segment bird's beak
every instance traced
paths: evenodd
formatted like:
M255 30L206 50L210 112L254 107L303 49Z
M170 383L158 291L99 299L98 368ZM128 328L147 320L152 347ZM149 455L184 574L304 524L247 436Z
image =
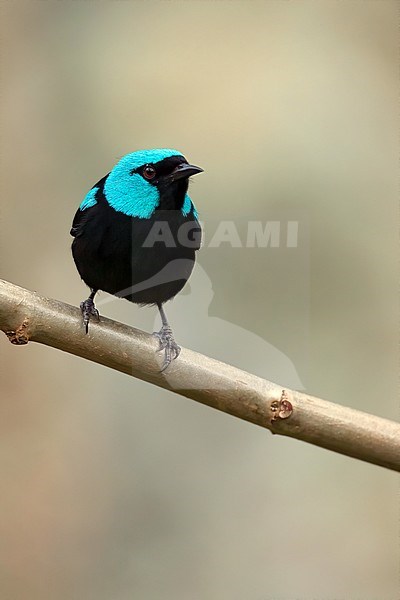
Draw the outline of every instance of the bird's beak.
M187 178L198 173L203 172L203 169L199 167L185 163L181 163L183 164L178 165L171 174L171 181L176 181L183 178Z

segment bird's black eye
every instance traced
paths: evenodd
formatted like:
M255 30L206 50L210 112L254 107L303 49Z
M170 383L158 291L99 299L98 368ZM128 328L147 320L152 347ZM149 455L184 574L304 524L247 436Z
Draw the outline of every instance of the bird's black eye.
M145 179L150 180L154 178L156 174L156 172L155 168L150 165L145 165L147 166L144 166L142 173Z

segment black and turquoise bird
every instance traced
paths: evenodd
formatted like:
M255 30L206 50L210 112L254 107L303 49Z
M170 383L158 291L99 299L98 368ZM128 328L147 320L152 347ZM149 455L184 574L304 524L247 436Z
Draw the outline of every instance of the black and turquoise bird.
M180 152L170 149L138 150L123 157L106 176L93 186L82 202L74 218L71 231L73 237L72 252L76 266L81 277L91 290L89 297L80 305L87 334L90 317L100 318L94 303L95 294L101 290L141 305L156 305L161 313L162 329L156 334L160 343L159 350L165 350L162 371L179 355L180 349L175 341L164 311L163 304L174 297L183 287L190 276L201 241L201 229L196 210L187 192L190 176L202 172L201 168L191 165Z

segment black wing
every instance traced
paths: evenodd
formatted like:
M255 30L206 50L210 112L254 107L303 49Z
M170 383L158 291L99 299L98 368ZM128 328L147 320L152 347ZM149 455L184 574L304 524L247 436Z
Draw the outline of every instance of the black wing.
M85 219L87 215L85 214L88 209L82 210L79 208L75 214L70 232L71 236L75 237L78 235L80 226ZM103 192L104 184L109 174L108 174L97 182L91 189L98 187L99 189L95 196L98 201L99 194Z

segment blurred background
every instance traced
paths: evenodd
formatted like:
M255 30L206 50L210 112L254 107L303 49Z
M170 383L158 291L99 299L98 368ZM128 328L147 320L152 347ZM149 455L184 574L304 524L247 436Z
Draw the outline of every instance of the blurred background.
M200 250L198 267L184 293L166 307L179 343L289 386L305 388L310 394L391 419L398 419L398 26L397 3L389 1L115 2L23 2L2 2L1 221L1 278L77 306L88 295L71 259L69 231L73 215L88 190L124 154L140 148L175 147L206 171L192 183L191 195L205 223L213 230L221 219L234 221L242 237L248 220L299 222L297 248L231 248L228 244ZM0 595L3 600L184 600L392 600L399 597L399 483L397 474L293 440L274 437L267 431L81 359L41 346L14 347L1 337L1 394ZM101 295L100 313L149 331L159 327L155 309L144 309Z

